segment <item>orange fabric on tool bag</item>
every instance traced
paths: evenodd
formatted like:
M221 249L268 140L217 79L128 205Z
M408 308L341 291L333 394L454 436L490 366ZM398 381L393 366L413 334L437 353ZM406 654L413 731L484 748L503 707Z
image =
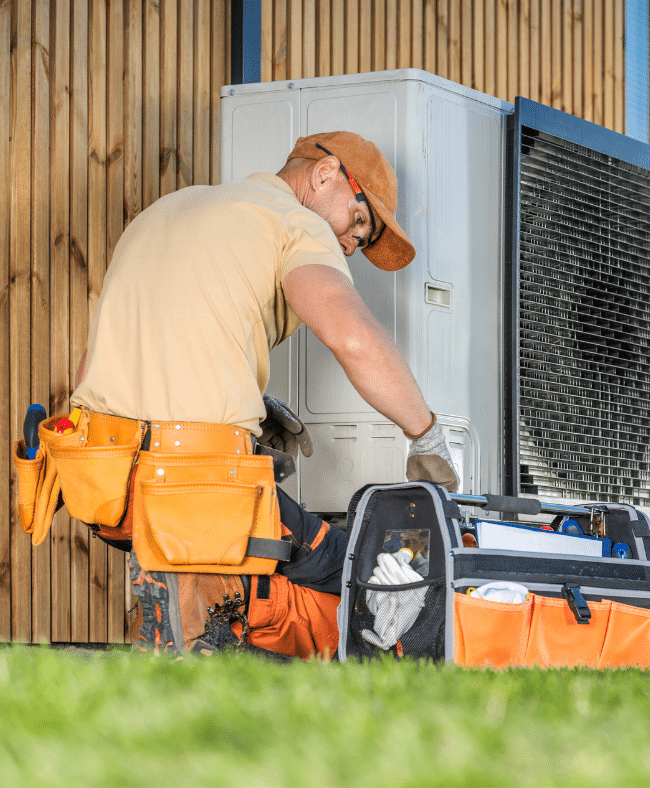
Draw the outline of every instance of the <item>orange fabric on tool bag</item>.
M525 662L529 666L538 665L542 667L564 666L571 667L579 665L596 668L604 644L611 602L588 602L591 613L591 617L588 624L579 624L565 599L544 597L533 595L533 610Z
M503 668L520 666L561 667L585 666L595 668L633 666L650 667L650 610L604 600L600 602L588 601L591 617L588 624L579 624L565 599L532 595L522 604L497 603L456 593L454 597L454 636L455 640L454 661L467 666Z
M629 666L650 667L650 610L629 606L612 601L610 617L603 647L598 666L600 668Z
M275 652L307 659L316 654L332 658L338 646L337 608L340 602L340 597L295 585L282 575L274 574L269 577L270 585L269 599L257 599L258 578L253 576L251 584L251 596L248 610L249 634L247 640L252 645ZM241 625L237 624L232 627L237 634L241 634Z
M455 595L454 618L454 638L455 648L454 659L458 664L478 667L487 665L497 668L524 666L532 613L532 595L526 602L518 604L510 604L481 599L458 593Z

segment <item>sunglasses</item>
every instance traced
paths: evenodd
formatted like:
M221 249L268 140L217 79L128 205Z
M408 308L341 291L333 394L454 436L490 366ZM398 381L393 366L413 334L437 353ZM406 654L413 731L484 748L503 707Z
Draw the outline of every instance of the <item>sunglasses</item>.
M358 185L356 181L347 171L344 165L339 158L340 168L347 179L355 195L357 202L365 202L369 212L372 231L369 239L362 248L364 250L368 249L375 245L383 233L383 228L378 237L373 241L369 240L374 237L376 230L376 226L373 212L369 202ZM316 143L316 147L325 152L328 155L337 156L320 144Z

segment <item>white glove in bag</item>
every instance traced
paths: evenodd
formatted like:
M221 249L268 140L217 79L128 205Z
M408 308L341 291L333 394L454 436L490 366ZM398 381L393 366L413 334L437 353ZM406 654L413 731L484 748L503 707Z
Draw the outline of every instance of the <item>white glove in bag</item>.
M528 594L528 590L524 585L506 581L495 581L483 585L469 592L470 597L480 598L491 601L506 603L520 604L526 601Z
M403 591L366 591L366 603L371 613L375 616L374 631L364 629L361 634L365 641L386 650L395 645L401 636L413 626L424 604L427 586ZM409 565L413 555L410 550L403 548L394 554L386 553L378 555L378 564L368 582L379 585L399 585L422 581L423 577Z

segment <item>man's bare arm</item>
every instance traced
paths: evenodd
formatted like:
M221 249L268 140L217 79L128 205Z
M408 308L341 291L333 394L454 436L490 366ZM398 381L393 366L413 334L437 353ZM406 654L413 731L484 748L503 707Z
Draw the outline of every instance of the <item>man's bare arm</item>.
M296 314L333 353L357 392L374 408L411 435L419 435L431 422L430 411L404 358L384 328L375 320L350 282L341 272L327 266L311 265L299 267L290 272L283 281L285 297Z

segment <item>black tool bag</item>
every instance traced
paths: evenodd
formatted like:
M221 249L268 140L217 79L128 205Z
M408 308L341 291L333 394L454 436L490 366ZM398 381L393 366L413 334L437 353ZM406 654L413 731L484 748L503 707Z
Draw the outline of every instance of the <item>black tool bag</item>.
M451 496L444 488L424 481L385 485L369 485L355 493L348 511L349 550L344 564L339 619L339 658L369 658L383 653L455 661L460 664L492 667L582 665L597 667L650 664L650 529L647 515L631 506L602 503L568 507L526 499L491 496ZM557 514L555 525L570 515L586 534L593 525L595 512L606 520L606 538L629 545L631 558L619 558L492 550L463 546L463 533L473 533L468 507L482 506L492 512ZM410 580L378 585L370 581L382 555L395 555L406 547L413 558L406 570ZM529 592L524 603L510 604L468 596L469 590L497 581L520 583ZM397 600L401 600L401 620L409 627L396 638L392 623Z

